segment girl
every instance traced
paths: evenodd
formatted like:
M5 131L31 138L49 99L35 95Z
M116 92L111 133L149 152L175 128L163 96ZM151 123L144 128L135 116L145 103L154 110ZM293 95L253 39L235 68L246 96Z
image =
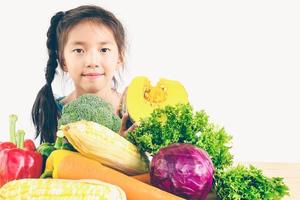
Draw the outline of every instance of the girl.
M94 6L81 6L65 12L58 12L52 17L50 26L47 33L47 45L49 57L45 74L46 84L42 87L37 96L32 109L32 117L34 126L36 130L36 137L40 136L40 142L55 142L57 127L57 122L60 115L61 109L58 105L62 106L69 103L78 97L86 93L92 93L97 95L112 105L117 115L121 97L117 92L117 82L115 77L115 73L124 67L125 39L124 28L118 19L110 12L100 7ZM56 73L56 68L59 65L63 71L69 73L70 78L73 80L75 88L68 96L55 100L52 89L51 84ZM126 122L129 116L126 114L122 119L120 134L124 135L126 132ZM130 130L134 129L131 126Z

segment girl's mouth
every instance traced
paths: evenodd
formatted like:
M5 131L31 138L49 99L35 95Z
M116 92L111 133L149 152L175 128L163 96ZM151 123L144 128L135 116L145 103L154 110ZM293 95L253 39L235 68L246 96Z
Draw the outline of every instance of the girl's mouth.
M83 77L93 80L98 78L104 75L105 74L97 73L85 73L87 74L82 74Z

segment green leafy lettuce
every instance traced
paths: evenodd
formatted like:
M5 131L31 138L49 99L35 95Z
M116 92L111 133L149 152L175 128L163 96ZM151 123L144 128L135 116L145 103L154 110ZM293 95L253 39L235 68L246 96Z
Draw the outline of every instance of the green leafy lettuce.
M127 139L133 143L143 152L147 152L151 155L155 155L160 149L174 143L190 143L205 150L210 155L215 168L216 169L222 169L232 164L233 157L230 151L230 143L232 138L224 129L219 127L214 124L209 122L209 118L205 111L194 112L192 106L189 104L177 104L179 105L155 109L149 118L143 119L135 130L127 134Z
M237 165L239 166L229 168L225 170L220 170L215 173L215 186L219 199L235 200L279 200L284 196L288 194L288 187L283 183L283 178L277 177L269 178L263 175L262 170L258 169L253 166L246 167L241 165Z

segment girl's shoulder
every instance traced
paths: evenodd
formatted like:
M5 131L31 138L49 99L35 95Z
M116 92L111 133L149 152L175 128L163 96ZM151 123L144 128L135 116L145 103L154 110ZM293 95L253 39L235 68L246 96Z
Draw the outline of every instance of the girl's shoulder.
M60 114L64 106L63 99L66 97L64 96L60 97L59 97L55 99L55 101L59 112Z

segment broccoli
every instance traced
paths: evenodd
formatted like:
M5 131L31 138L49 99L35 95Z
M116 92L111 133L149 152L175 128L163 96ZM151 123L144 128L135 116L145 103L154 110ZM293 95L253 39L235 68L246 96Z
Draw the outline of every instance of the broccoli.
M81 120L86 120L95 122L100 124L116 132L118 132L120 128L121 124L121 119L115 115L112 105L103 100L99 97L95 95L91 94L86 94L79 97L70 103L63 107L61 117L58 121L58 127L69 123L74 122Z

